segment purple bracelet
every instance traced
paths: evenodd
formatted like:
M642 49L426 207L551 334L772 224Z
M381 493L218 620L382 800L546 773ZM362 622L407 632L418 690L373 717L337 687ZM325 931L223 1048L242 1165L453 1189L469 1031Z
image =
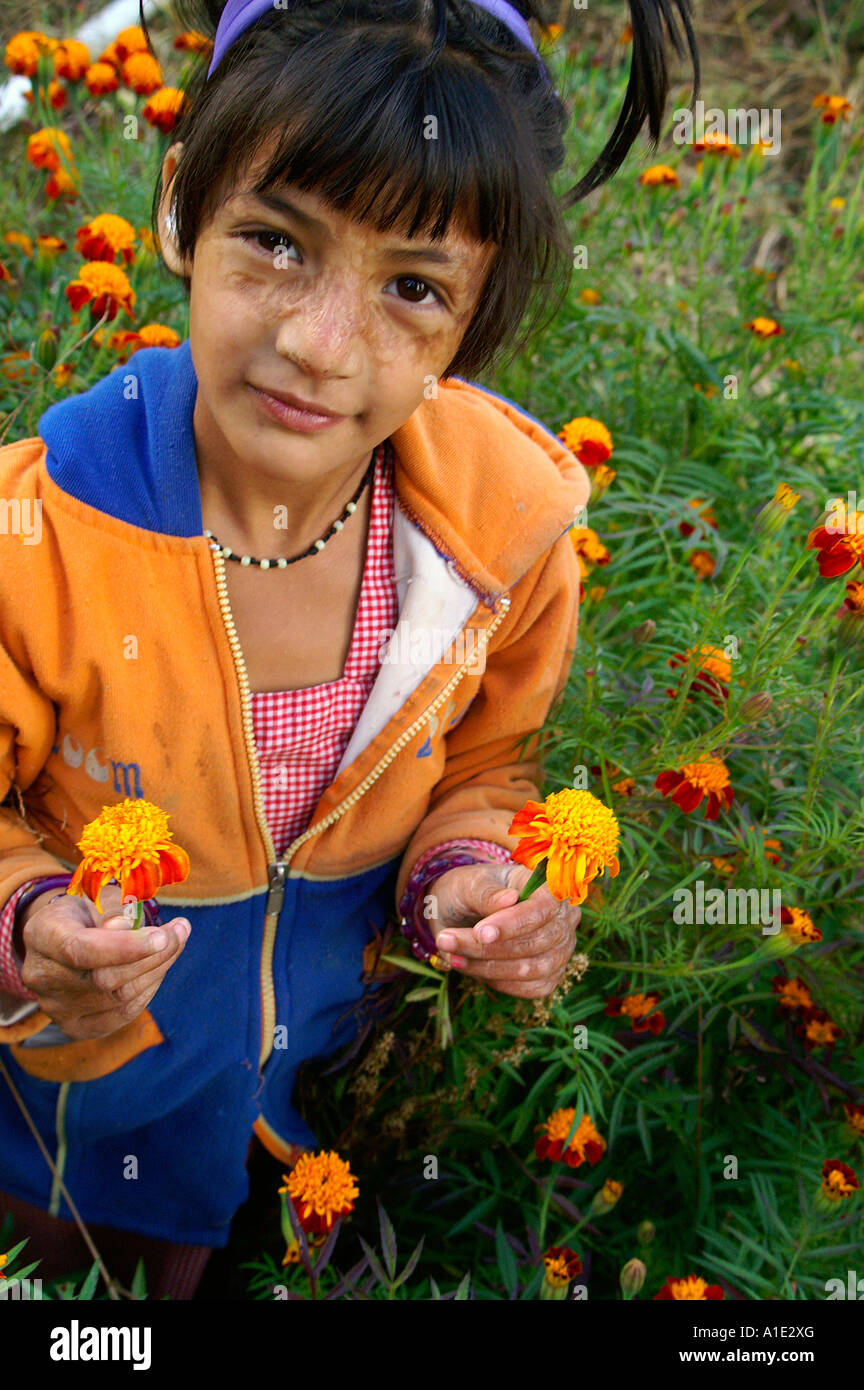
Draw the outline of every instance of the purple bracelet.
M398 906L401 932L411 946L412 952L418 960L435 964L439 957L435 939L421 910L425 887L452 867L470 866L484 861L467 852L455 852L429 860L419 872L415 870L409 879Z
M66 873L61 875L55 875L40 879L38 883L24 893L17 903L15 908L13 930L20 920L19 916L36 897L53 888L67 888L73 877L72 873ZM148 926L163 926L155 899L151 899L144 902L144 909L145 919ZM65 895L58 892L57 897Z

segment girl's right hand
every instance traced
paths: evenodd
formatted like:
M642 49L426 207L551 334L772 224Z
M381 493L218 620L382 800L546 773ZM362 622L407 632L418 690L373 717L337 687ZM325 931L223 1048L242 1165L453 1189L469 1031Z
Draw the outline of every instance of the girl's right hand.
M132 930L129 920L123 916L120 886L113 884L101 889L102 913L88 898L67 894L52 902L50 891L40 895L26 908L21 938L24 950L21 978L25 986L36 994L40 1008L72 1039L101 1038L118 1030L143 1012L159 987L166 972L184 948L191 928L185 918L174 918L163 927Z

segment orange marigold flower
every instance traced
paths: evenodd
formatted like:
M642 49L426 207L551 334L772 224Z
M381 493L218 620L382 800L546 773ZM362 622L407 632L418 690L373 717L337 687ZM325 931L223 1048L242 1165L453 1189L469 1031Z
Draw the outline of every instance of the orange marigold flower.
M605 1141L596 1129L590 1116L584 1113L565 1148L565 1142L575 1119L575 1108L555 1110L538 1129L545 1131L535 1143L535 1157L552 1161L563 1160L569 1167L579 1167L586 1159L592 1167L600 1161L607 1146Z
M548 796L542 804L530 799L515 816L507 834L519 837L519 845L511 851L511 858L532 870L546 858L546 882L553 897L579 905L585 901L588 884L608 867L613 878L621 871L617 856L619 827L614 813L588 791L565 788Z
M762 316L758 316L743 325L746 328L750 329L754 334L763 340L773 336L782 335L785 331L779 323L773 319Z
M584 560L587 569L594 565L604 566L610 562L611 555L607 548L600 542L596 532L590 527L574 527L570 528L569 535L577 556Z
M149 95L157 91L162 85L162 73L158 61L148 52L134 52L122 63L121 76L123 83L140 95Z
M107 94L116 90L119 86L119 79L114 66L101 59L86 69L85 78L85 84L91 95L97 96Z
M577 417L565 424L558 436L569 450L588 468L607 462L614 448L612 438L606 426L599 421L590 417Z
M572 1281L582 1270L581 1258L567 1246L561 1247L550 1246L543 1257L545 1276L545 1280L552 1288L567 1288Z
M37 31L20 31L9 40L5 47L5 64L14 74L29 77L36 75L40 54L53 52L58 42Z
M688 553L687 558L699 578L707 578L713 575L715 568L715 561L709 552L703 549L697 549Z
M692 147L694 152L715 154L737 159L741 156L741 149L726 134L718 131L706 131L702 141L694 141Z
M183 32L174 39L175 50L208 53L213 49L213 40L195 30Z
M699 649L687 649L686 654L677 654L667 659L667 665L673 667L681 665L686 667L691 658L695 658L699 669L691 682L691 688L707 695L715 705L721 705L723 700L728 698L728 686L731 679L731 662L722 649L712 647L702 644ZM678 692L674 689L667 689L666 694L673 699Z
M820 576L824 578L836 577L849 571L858 563L864 568L864 511L847 511L845 502L837 498L838 505L832 516L809 533L805 549L814 548L819 550L818 567Z
M787 485L781 482L776 489L774 497L762 507L756 517L754 525L757 532L766 536L772 535L783 526L793 508L800 499L800 494L796 493Z
M124 271L110 262L92 261L82 266L77 279L67 285L66 294L71 307L75 312L89 302L92 319L98 319L107 311L109 321L115 318L121 307L130 315L136 296Z
M168 828L169 814L146 800L127 798L119 804L106 806L94 820L85 825L77 845L83 856L66 891L73 895L88 896L100 911L100 889L113 879L119 883L124 903L130 896L141 902L150 900L164 886L182 882L188 877L190 865L188 853L173 841L173 834Z
M708 1284L699 1276L691 1274L685 1277L668 1277L660 1291L655 1295L653 1301L664 1300L689 1301L712 1301L723 1300L725 1296L721 1286Z
M27 160L36 167L54 172L60 171L62 161L72 164L72 152L69 140L64 131L51 127L44 127L29 137L26 154Z
M733 876L736 870L733 862L725 858L712 856L711 862L717 872L725 876Z
M853 1169L841 1161L835 1160L825 1160L822 1169L821 1193L831 1202L835 1203L851 1198L861 1187Z
M595 1216L600 1216L604 1215L614 1208L617 1204L623 1192L623 1182L607 1177L602 1187L594 1196L590 1205L589 1214Z
M110 47L121 63L134 54L148 52L148 45L146 36L141 26L131 26L121 30Z
M593 288L585 288L579 292L579 298L582 303L591 306L595 305L600 302L601 295Z
M185 93L180 89L164 87L154 93L143 109L143 116L151 125L157 128L163 133L170 133L174 128L185 100Z
M780 919L783 930L798 945L817 942L822 940L821 930L815 926L809 914L802 909L781 907Z
M680 187L680 180L675 170L666 164L656 164L643 171L640 175L638 180L641 185L651 187L670 185Z
M772 991L780 995L778 1002L781 1009L789 1010L810 1009L814 1007L813 1000L808 987L800 977L791 979L781 973L772 978Z
M31 238L23 233L15 231L10 231L4 234L3 240L5 244L17 246L28 257L32 255L33 245Z
M703 760L683 765L679 770L668 770L660 773L654 784L664 797L669 797L687 814L697 809L703 799L707 797L705 815L706 820L715 820L721 809L729 810L734 799L727 766L721 760Z
M847 596L844 600L844 607L855 613L864 614L864 582L858 581L849 581L845 586Z
M65 386L69 381L73 374L73 368L71 364L67 363L61 363L54 367L53 374L55 385L59 387Z
M74 201L79 195L79 187L75 177L65 170L61 169L50 174L46 181L44 190L47 197L57 199L63 197Z
M657 1036L665 1026L666 1021L662 1011L654 1012L659 1001L659 993L634 993L623 996L612 996L605 1003L604 1014L611 1017L621 1016L630 1018L633 1031L637 1033L649 1031Z
M618 41L622 46L631 42L633 37L633 27L631 23L627 23L622 31Z
M76 39L68 39L60 41L54 53L54 68L56 76L61 77L68 81L75 82L80 81L87 71L90 65L90 56L88 46Z
M88 223L78 229L76 236L76 251L89 261L113 262L119 252L124 264L130 264L134 259L135 230L127 220L117 215L108 213L97 215Z
M132 352L148 347L176 348L181 342L180 336L170 327L156 323L141 326L136 332L128 331L114 335L125 345L135 344L131 347ZM113 344L109 340L109 348Z
M846 1124L854 1135L864 1140L864 1104L858 1103L844 1103L845 1120Z
M138 227L137 234L143 248L150 253L155 255L160 253L160 247L158 239L149 227Z
M302 1153L289 1175L283 1175L286 1186L279 1189L279 1193L287 1193L293 1204L302 1229L307 1233L318 1234L330 1232L335 1219L340 1219L352 1211L359 1192L356 1181L348 1163L334 1151L323 1151L314 1154Z
M796 1033L803 1039L806 1051L823 1048L829 1051L835 1047L837 1042L842 1035L842 1030L830 1018L827 1011L812 1007L801 1011L801 1020L796 1027Z
M47 103L54 109L61 109L65 106L67 99L66 90L60 82L53 79L49 83L47 94L44 87L39 87L39 99L43 104ZM24 93L25 99L32 104L34 99L32 90Z
M591 468L589 472L591 488L589 496L589 506L601 498L616 476L617 471L604 464L600 464Z
M43 256L48 257L52 257L67 249L67 243L54 235L44 234L37 235L37 250Z
M5 265L0 260L0 282L11 282L12 278L10 273Z
M697 511L700 518L710 527L717 529L716 517L710 504L706 504L700 499L688 500L688 505ZM678 527L680 533L685 539L693 532L694 528L689 522L681 521Z
M848 122L852 108L852 103L846 98L840 95L819 93L815 96L812 103L812 107L822 109L822 122L826 124L835 124L839 117Z

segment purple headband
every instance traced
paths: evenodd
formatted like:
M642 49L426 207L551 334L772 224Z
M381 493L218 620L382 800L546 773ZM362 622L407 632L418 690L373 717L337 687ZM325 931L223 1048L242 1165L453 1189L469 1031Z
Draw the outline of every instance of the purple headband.
M253 22L274 7L274 0L229 0L221 15L215 36L213 53L207 76L211 76L229 47ZM543 67L538 51L532 40L526 21L507 0L473 0L473 2L499 19L523 45L534 52Z

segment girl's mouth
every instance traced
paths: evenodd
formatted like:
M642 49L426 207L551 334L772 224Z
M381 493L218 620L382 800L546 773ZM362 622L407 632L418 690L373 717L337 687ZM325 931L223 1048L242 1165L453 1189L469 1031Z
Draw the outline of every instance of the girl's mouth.
M262 409L272 418L289 428L311 433L336 425L346 417L339 415L328 415L316 413L287 403L266 391L250 384L250 388Z

